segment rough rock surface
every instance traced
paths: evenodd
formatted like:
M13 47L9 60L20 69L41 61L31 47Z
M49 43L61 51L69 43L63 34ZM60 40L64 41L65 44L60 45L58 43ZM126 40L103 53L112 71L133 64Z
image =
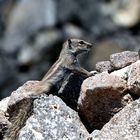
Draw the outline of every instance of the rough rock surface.
M11 93L10 99L8 103L8 105L9 107L16 104L17 103L21 101L26 98L29 98L29 94L27 94L31 92L30 91L36 87L39 83L39 81L30 81L26 82L23 86L20 87L15 91Z
M102 61L97 63L96 64L96 70L99 72L107 71L110 72L113 70L113 66L112 68L111 63L110 61Z
M13 125L10 125L10 126L7 133L6 132L6 137L8 137L12 134L10 133L13 127L14 126L18 123L17 121L18 119L21 123L19 127L18 127L19 129L23 126L26 121L27 118L29 117L32 110L32 105L33 101L29 96L31 92L34 88L39 85L39 81L27 81L23 86L19 87L16 91L12 92L12 93L9 100L8 101L4 110L6 113L6 110L9 115L9 122ZM48 94L52 93L51 92L55 95L59 95L67 104L76 110L77 108L77 101L79 96L81 84L84 79L85 78L80 75L72 74L69 79L67 83L58 91L59 83L58 86L52 88L50 92ZM22 119L20 115L24 113L24 119ZM23 120L21 122L20 118L21 119ZM78 79L78 83L77 81ZM1 102L0 104L2 104ZM3 121L2 123L4 123Z
M130 71L130 67L132 66L128 66L126 67L125 67L121 69L114 71L111 73L109 74L114 75L121 77L123 79L127 80L129 76Z
M45 140L45 139L50 140L62 139L79 140L86 139L87 135L88 137L88 132L80 121L80 119L77 113L68 107L66 105L59 97L54 96L50 95L51 96L43 95L40 98L35 100L34 102L33 113L27 121L24 127L20 130L19 137L20 140L28 139L32 139Z
M4 99L0 101L0 110L3 110L1 111L6 112L8 105L8 103L10 99L10 97L6 97L8 98L4 98Z
M97 130L92 132L92 136L93 140L139 140L140 138L140 99L137 100L130 104L125 107L110 120L101 130L102 131L97 131Z
M81 116L87 123L91 129L91 130L96 129L100 129L105 123L109 121L109 119L123 107L123 105L121 102L124 92L126 89L126 81L121 78L121 77L113 75L108 74L107 72L103 72L103 73L95 75L95 76L88 78L83 82L81 89L81 94L79 98L78 104L79 108L79 112Z
M113 53L110 57L110 60L112 65L115 69L119 69L129 65L137 61L138 59L139 61L139 57L138 52L126 51L123 52L114 54Z
M138 61L137 62L132 64L130 68L129 76L128 81L128 88L131 92L132 93L136 94L136 95L140 96L140 60Z
M18 127L19 133L16 131L20 139L37 139L42 140L49 139L51 140L56 139L85 140L86 138L91 139L91 137L96 140L95 137L98 140L106 139L113 140L120 138L123 140L123 134L124 136L124 140L129 139L133 137L137 140L137 137L139 140L139 118L139 105L140 79L140 60L126 66L118 70L109 73L105 70L106 72L99 73L94 76L90 77L86 79L80 75L72 74L69 79L68 82L64 81L64 83L52 88L52 90L47 94L54 94L49 96L43 94L37 99L33 100L29 98L30 91L39 85L39 81L29 81L12 93L10 97L5 99L0 102L0 139L2 139L4 133L7 128L9 128L5 136L9 136L8 133L17 122L21 122L20 126ZM24 122L19 120L20 114L24 114ZM78 101L78 113L71 109L69 107L76 109L77 105L77 99ZM104 63L99 63L102 70ZM128 59L124 60L124 64L128 63ZM91 132L95 130L90 136L87 130ZM79 100L78 100L80 89L81 87L81 92ZM125 127L126 123L126 130L120 127ZM58 95L60 97L52 96L54 95ZM102 129L100 131L94 129ZM78 114L79 113L81 118L79 118ZM138 99L137 102L133 100ZM110 60L110 65L112 63ZM128 120L128 123L125 122Z

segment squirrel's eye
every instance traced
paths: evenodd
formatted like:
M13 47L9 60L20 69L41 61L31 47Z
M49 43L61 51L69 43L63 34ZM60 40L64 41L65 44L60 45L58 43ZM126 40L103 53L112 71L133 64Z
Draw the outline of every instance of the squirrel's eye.
M79 41L78 43L82 45L83 43L84 45L84 41Z

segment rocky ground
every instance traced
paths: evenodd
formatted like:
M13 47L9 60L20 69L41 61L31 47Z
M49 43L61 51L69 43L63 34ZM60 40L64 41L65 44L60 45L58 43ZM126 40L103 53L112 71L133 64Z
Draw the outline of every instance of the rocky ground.
M140 0L79 0L80 1L72 0L44 0L40 1L36 0L0 0L0 98L3 98L9 95L12 91L16 89L28 80L34 80L41 79L46 72L52 64L57 58L59 54L62 44L66 39L71 38L81 38L94 44L96 47L92 49L91 53L81 59L81 63L89 70L93 70L97 61L104 60L109 60L108 55L125 50L132 50L136 51L139 49L140 39L140 13Z
M27 139L48 140L54 140L58 139L62 140L139 140L140 138L140 55L138 52L126 51L124 52L118 53L110 55L110 59L107 61L98 62L96 65L96 69L99 73L84 80L80 75L72 75L69 81L65 86L63 91L59 95L55 92L51 91L50 95L46 95L44 94L37 98L33 100L33 105L29 114L27 115L27 119L18 134L18 139L21 140ZM29 101L27 97L30 90L35 87L38 83L38 81L29 81L17 89L16 91L12 92L11 96L4 99L0 102L0 133L1 139L5 133L7 129L11 124L14 118L18 119L18 115L20 111L27 106L25 101Z

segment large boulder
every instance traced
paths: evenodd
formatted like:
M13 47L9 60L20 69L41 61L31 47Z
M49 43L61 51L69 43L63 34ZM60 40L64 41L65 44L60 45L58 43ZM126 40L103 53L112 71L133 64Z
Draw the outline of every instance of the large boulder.
M138 99L125 107L110 120L101 130L102 131L97 131L97 130L92 132L92 136L93 140L139 140L140 138L140 99Z
M127 66L137 61L138 59L139 61L139 56L138 52L127 51L123 51L125 52L117 53L110 55L110 60L112 65L115 69L119 69Z
M71 109L58 97L50 95L49 96L45 95L42 95L40 98L35 100L34 103L33 108L33 112L26 122L25 126L20 130L19 135L19 140L30 139L39 139L37 140L49 139L53 140L60 139L66 139L77 140L86 139L87 135L88 137L88 133L87 131L81 122L77 112Z
M81 88L81 92L78 103L79 111L80 116L81 116L86 123L87 127L89 127L91 130L96 129L100 129L105 123L109 121L111 117L121 109L124 105L122 102L123 96L125 95L126 85L127 84L126 81L119 76L113 75L108 74L107 72L103 72L103 73L95 75L95 76L88 78L84 81Z
M140 96L140 60L138 61L137 62L132 64L130 68L129 76L128 81L128 88L131 92L132 93L136 95Z

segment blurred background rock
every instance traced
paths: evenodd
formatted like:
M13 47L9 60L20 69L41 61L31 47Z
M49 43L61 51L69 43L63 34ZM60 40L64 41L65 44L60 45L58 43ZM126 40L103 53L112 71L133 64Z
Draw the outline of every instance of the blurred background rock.
M89 70L93 70L95 66L96 62L103 60L108 60L110 54L121 51L126 50L135 50L137 51L140 47L140 0L70 0L0 0L0 98L8 96L12 91L16 89L26 81L35 79L40 80L49 68L58 57L62 44L66 39L71 38L80 38L89 41L95 45L92 51L83 58L81 59L81 63Z

